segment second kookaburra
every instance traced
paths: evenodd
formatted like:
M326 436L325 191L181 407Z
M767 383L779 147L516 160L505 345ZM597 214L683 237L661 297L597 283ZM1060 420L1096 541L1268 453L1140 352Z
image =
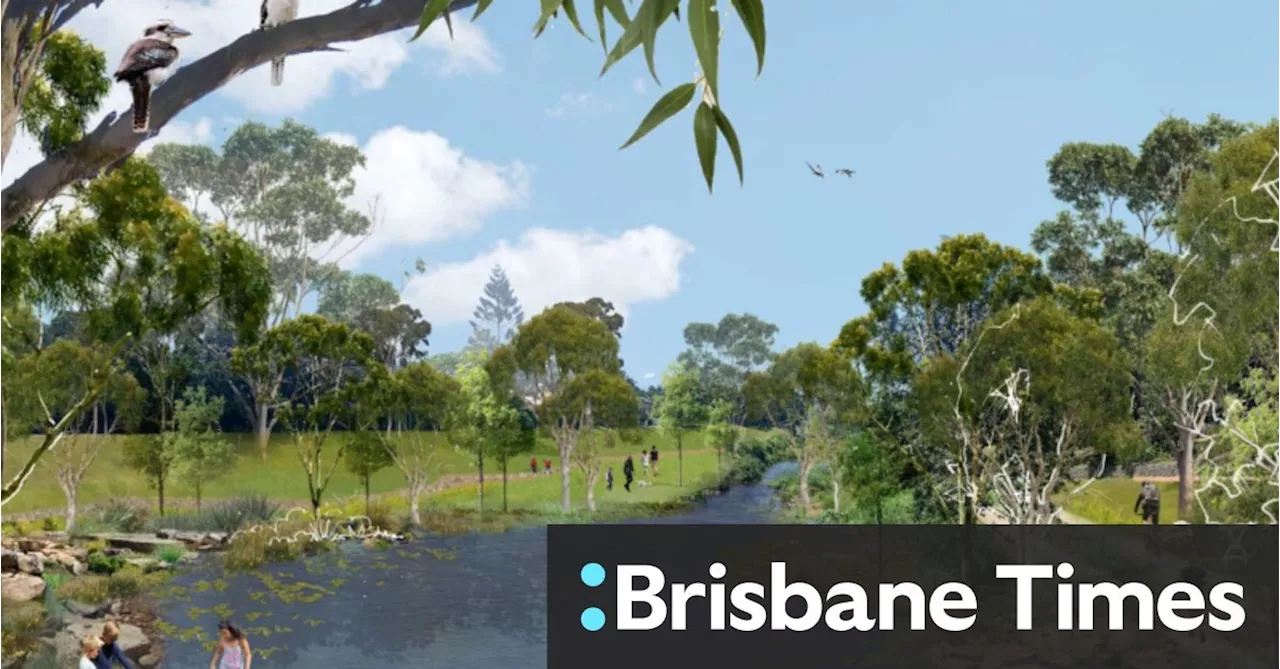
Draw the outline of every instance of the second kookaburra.
M149 107L152 88L166 80L178 68L180 53L173 40L191 35L168 20L161 20L145 28L142 36L128 48L114 76L116 81L128 83L132 91L133 107L133 132L147 133L149 128Z
M260 13L261 17L260 29L265 29L275 27L295 19L298 13L299 0L263 0ZM276 86L282 85L283 81L285 58L281 56L271 60L271 85Z

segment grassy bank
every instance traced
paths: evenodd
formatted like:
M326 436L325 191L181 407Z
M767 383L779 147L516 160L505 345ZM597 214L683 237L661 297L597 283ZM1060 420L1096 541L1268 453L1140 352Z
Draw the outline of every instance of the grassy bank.
M1141 481L1127 478L1106 478L1096 481L1079 494L1068 499L1060 498L1056 500L1066 511L1098 524L1141 524L1141 517L1133 511L1141 486ZM1177 519L1178 484L1174 482L1157 483L1161 491L1161 505L1158 519L1161 524L1173 524Z
M238 455L226 475L204 484L203 497L210 500L254 493L266 495L287 503L304 503L308 497L306 480L289 435L273 434L264 459L250 434L230 434L225 437L234 442ZM101 438L107 441L81 486L78 500L82 507L112 500L129 498L155 501L156 493L144 478L125 464L124 445L129 440L159 438L154 435L114 435ZM45 510L57 511L65 506L64 496L57 485L51 463L42 462L19 494L4 506L6 514ZM439 467L439 476L473 474L477 471L473 459L449 446L440 435L433 435L436 441L435 460ZM645 446L656 444L662 455L664 483L675 478L675 442L655 431L645 436ZM327 494L335 497L364 493L357 478L340 465L335 471ZM404 480L398 469L390 467L376 473L371 479L371 488L374 494L396 491L404 488ZM17 468L36 445L34 438L13 442L7 450L4 465L6 471ZM176 479L166 483L166 501L177 505L194 497L194 490ZM541 437L533 454L540 460L549 458L559 467L554 442ZM686 435L684 442L686 451L703 449L702 434ZM514 459L509 467L513 473L528 471L529 454ZM522 503L534 503L548 481L534 484ZM461 492L442 492L443 503L452 503ZM497 471L496 463L486 463L486 477ZM686 484L690 484L689 465L686 461ZM582 497L580 479L575 499ZM621 480L620 466L615 469L615 475ZM346 438L345 434L337 434L334 439ZM660 494L655 490L644 495Z

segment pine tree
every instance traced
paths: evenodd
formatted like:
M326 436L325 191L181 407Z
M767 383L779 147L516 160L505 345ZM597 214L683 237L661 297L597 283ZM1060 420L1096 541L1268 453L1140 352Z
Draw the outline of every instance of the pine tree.
M473 313L474 320L470 321L473 332L467 345L471 348L481 348L491 352L508 341L522 322L524 314L507 276L500 265L495 265L486 284L478 305Z

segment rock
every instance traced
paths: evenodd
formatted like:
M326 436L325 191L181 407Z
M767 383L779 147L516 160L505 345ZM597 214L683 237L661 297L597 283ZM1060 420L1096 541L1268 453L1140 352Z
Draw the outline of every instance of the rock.
M162 539L171 539L176 538L177 530L169 529L160 529L155 532L155 537Z
M82 575L87 569L84 563L70 552L66 550L62 550L46 549L45 555L48 560L61 566L76 575Z
M136 665L141 669L151 669L159 666L162 659L161 655L154 653L149 653L139 658Z
M19 602L35 600L44 594L46 585L42 578L26 574L6 574L0 575L0 596L4 599Z
M63 602L63 607L70 613L83 618L95 619L103 617L112 607L113 602L104 602L97 604L88 604L69 599Z
M19 558L23 555L21 552L4 547L0 549L0 570L7 573L15 572L19 570Z
M118 550L125 549L148 554L157 552L164 548L172 548L185 549L184 543L173 539L163 539L150 534L97 534L92 536L93 539L104 541L111 547Z
M18 549L23 552L29 553L34 552L39 552L50 543L48 540L31 537L18 538Z
M126 560L126 564L134 566L143 570L144 571L150 571L154 569L155 565L159 563L158 559L146 557L138 557L136 558L131 558Z
M40 553L27 553L21 555L17 558L18 570L26 574L38 576L44 573L44 556Z
M115 600L110 603L109 609L111 614L117 616L121 614L123 609L123 603L119 600Z
M80 652L80 639L89 634L100 635L104 621L87 619L78 617L68 619L61 630L55 635L54 644L60 658L73 662ZM118 623L120 634L116 642L127 657L135 662L151 652L151 641L137 626L126 623Z

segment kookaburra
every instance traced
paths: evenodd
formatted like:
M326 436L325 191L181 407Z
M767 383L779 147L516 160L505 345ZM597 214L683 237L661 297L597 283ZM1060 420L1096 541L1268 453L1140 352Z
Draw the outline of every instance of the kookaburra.
M145 29L142 36L128 48L114 76L116 81L128 83L132 91L133 105L133 131L137 133L147 133L149 128L149 107L152 88L163 82L177 70L180 57L179 49L172 43L176 39L189 36L189 32L177 27L171 20L160 20Z
M297 17L299 0L262 0L260 29L272 28L293 20ZM280 56L271 61L271 85L276 86L282 86L285 60L284 56Z

